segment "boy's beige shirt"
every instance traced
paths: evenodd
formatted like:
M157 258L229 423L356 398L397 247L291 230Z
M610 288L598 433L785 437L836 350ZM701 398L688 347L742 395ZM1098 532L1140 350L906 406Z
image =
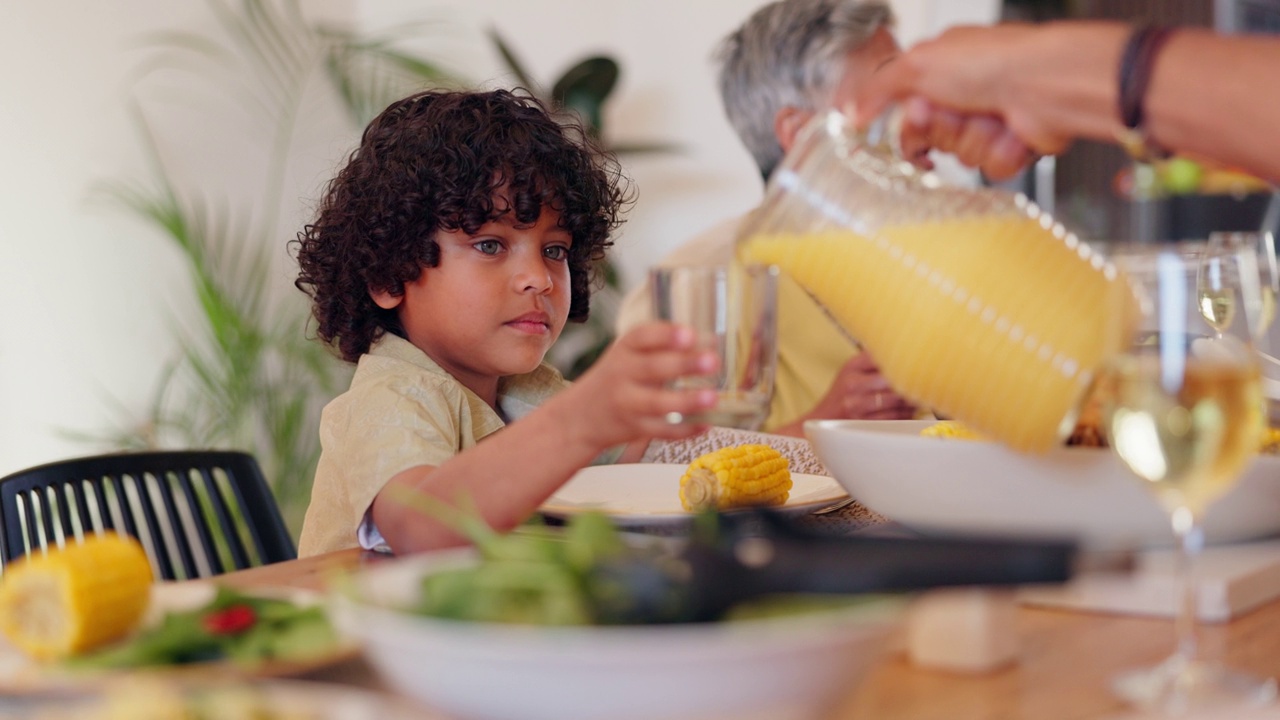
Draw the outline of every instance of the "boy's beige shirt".
M501 416L406 339L386 333L359 360L349 390L331 401L322 412L320 431L322 450L299 543L299 557L358 546L357 530L377 494L394 475L418 465L437 466L505 426ZM544 363L531 373L504 378L499 385L499 406L510 421L520 418L569 384L556 370Z

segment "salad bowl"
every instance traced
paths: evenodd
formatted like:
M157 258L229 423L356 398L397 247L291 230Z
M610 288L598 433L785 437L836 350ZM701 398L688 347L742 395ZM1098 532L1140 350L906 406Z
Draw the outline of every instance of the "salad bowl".
M799 719L819 717L853 688L877 658L899 616L900 603L891 602L732 621L662 625L542 626L454 620L425 616L413 611L426 576L475 561L472 553L447 551L394 560L358 571L332 599L331 616L340 632L362 644L369 660L390 686L448 715L471 720L636 720Z

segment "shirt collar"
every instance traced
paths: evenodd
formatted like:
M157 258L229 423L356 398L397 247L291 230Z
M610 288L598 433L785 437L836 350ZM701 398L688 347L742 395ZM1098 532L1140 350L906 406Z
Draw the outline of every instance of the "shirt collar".
M529 373L504 377L498 382L498 404L503 420L509 422L524 416L566 385L562 375L552 367L544 362ZM443 376L459 386L464 391L473 408L494 412L480 397L467 388L423 351L404 338L391 333L385 333L369 348L369 354L407 362L434 374Z

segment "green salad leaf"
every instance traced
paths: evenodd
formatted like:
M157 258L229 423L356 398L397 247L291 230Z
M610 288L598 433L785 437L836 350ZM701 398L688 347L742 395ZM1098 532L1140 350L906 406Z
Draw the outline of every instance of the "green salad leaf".
M202 607L190 610L166 613L157 625L145 629L122 642L93 653L69 660L68 666L75 669L118 669L224 660L250 666L272 661L303 661L324 655L338 647L338 636L320 607L299 605L287 600L246 594L220 585L214 598Z
M739 599L727 615L703 585L690 582L694 572L688 552L679 552L659 537L645 543L623 535L605 513L587 511L572 515L563 528L551 528L536 522L502 535L487 525L473 505L464 502L455 507L424 493L406 490L397 494L397 501L449 527L472 542L480 556L479 562L437 569L422 578L420 598L411 611L449 620L557 626L658 624L773 617L862 607L870 615L898 606L891 596L778 595ZM687 543L726 552L734 537L721 515L710 509L694 517Z

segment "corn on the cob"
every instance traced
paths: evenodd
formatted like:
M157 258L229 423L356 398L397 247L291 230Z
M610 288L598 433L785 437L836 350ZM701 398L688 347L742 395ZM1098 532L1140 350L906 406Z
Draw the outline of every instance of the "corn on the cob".
M152 572L145 552L134 538L107 532L44 555L30 555L15 561L6 568L0 587L0 629L18 648L36 659L45 660L62 658L91 649L121 637L134 628L147 608L152 580Z
M718 508L777 505L785 503L792 485L787 459L771 446L755 444L748 444L724 448L698 457L689 466L680 481L680 499L685 510L695 510L709 507Z
M985 440L983 436L967 426L957 421L939 421L921 430L920 435L930 437L950 438L970 440Z
M1280 429L1270 427L1266 427L1263 431L1259 444L1259 452L1273 454L1280 454Z

